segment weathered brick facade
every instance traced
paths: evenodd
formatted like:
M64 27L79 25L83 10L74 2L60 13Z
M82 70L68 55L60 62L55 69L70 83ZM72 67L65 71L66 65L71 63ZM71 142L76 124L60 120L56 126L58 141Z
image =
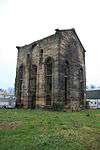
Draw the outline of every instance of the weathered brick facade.
M56 29L56 33L55 34L27 45L21 47L17 47L18 51L17 63L16 76L15 88L17 100L16 104L18 108L19 107L30 108L52 106L57 103L62 103L65 105L66 109L69 108L76 110L80 107L85 99L85 84L86 80L85 75L85 51L74 29L66 30L60 30Z

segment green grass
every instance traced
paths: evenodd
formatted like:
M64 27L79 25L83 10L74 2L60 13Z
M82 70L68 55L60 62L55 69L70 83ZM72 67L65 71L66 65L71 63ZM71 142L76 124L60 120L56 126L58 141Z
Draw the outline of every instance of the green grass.
M16 109L14 110L0 109L0 150L99 150L100 148L100 110L93 110L78 112L53 112L38 110L32 110Z

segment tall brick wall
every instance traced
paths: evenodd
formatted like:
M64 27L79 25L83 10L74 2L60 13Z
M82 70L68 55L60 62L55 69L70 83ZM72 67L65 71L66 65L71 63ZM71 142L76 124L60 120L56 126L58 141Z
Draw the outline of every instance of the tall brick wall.
M68 97L68 103L66 104L69 108L74 107L79 107L80 103L80 92L79 83L80 85L79 76L79 69L81 68L83 69L84 83L84 94L85 92L85 54L84 49L81 44L74 30L72 29L70 30L56 30L55 34L43 39L21 47L17 47L18 51L17 63L16 74L16 88L17 106L22 107L30 108L33 107L32 103L36 106L41 106L41 107L46 105L46 86L47 86L46 82L45 69L46 64L46 60L49 56L52 60L52 88L51 105L53 105L53 103L60 102L64 102L65 96L65 62L67 61L69 65L69 71L70 69L67 91L68 89L67 99ZM31 71L32 65L35 65L37 69L36 82L36 97L34 101L34 97L32 100L32 91L35 88L31 89L29 88L33 85L31 85L31 79L32 69ZM19 81L20 73L19 72L21 64L23 67L23 79ZM34 80L33 78L32 83L35 83Z
M60 93L59 95L61 101L61 98L63 102L64 98L65 95L64 92L65 92L64 83L65 82L64 75L65 75L64 70L64 65L66 60L69 64L69 72L68 89L68 107L79 107L81 99L80 94L80 89L79 72L80 68L84 69L83 70L83 74L84 80L83 78L84 90L84 94L85 92L85 63L84 61L85 51L78 38L76 33L74 29L71 30L65 31L66 30L58 31L61 33L59 33L61 38L60 39L60 43L59 60L59 83L60 81L59 88ZM84 97L85 99L85 96Z

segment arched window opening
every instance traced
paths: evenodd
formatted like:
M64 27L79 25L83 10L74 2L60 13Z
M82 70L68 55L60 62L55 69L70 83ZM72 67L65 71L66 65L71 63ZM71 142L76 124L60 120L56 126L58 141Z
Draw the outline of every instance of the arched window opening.
M69 91L68 93L69 89L68 91L69 85L69 64L67 60L65 63L65 74L64 78L65 82L65 105L69 104L68 103L68 99Z
M80 99L83 100L84 98L84 81L83 74L83 70L84 69L80 68L79 73L79 85L80 95Z
M31 65L30 73L29 82L29 95L30 97L29 98L31 102L31 107L34 108L35 108L36 102L36 88L37 74L37 66L35 65Z
M46 105L51 105L52 95L52 58L50 57L48 57L45 62L45 81L46 85L45 85L46 99Z

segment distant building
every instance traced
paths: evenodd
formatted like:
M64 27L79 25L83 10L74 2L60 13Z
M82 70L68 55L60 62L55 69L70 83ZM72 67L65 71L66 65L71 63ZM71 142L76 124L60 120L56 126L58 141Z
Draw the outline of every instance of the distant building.
M16 102L16 101L15 97L8 97L10 96L5 97L5 98L1 96L0 99L0 108L15 108Z
M76 33L74 29L64 30L62 30L56 29L56 33L52 35L32 43L31 44L20 47L17 46L18 52L17 62L15 90L16 94L17 101L16 102L17 107L31 108L40 107L50 107L63 103L67 110L68 107L69 108L73 110L77 110L81 107L80 106L84 105L84 100L86 96L85 87L86 89L85 80L86 82L85 73L85 50Z
M100 108L100 90L87 90L86 93L86 100L89 104L89 107L94 109L99 108Z

